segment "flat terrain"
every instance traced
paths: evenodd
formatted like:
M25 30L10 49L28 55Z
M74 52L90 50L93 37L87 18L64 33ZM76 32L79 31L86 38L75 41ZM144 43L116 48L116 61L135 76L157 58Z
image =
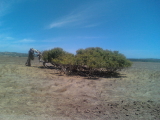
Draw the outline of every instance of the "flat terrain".
M60 75L58 70L52 69L47 69L42 67L42 63L40 63L36 60L32 61L32 66L30 67L24 66L27 58L19 57L0 57L0 120L160 120L160 63L139 62L135 62L131 68L120 71L120 77L115 78L113 77L109 78L89 79L84 77L76 76L70 76Z

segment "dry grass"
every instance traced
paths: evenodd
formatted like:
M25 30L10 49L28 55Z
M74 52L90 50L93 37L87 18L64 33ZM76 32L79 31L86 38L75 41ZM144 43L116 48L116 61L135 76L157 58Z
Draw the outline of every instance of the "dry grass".
M60 76L58 71L51 69L42 69L42 64L36 60L32 62L32 67L26 67L25 63L28 58L4 57L0 59L0 83L0 119L3 120L44 120L111 120L159 120L160 118L160 77L160 63L149 63L137 62L129 69L124 70L120 72L121 76L120 78L100 78L95 80L93 79L87 79L83 77L73 76Z

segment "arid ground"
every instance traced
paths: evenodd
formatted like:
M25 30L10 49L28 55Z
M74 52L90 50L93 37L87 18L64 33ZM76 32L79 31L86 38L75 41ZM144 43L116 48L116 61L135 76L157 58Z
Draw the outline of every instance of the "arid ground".
M160 63L138 62L133 63L132 67L121 71L119 77L115 77L92 79L88 79L87 77L77 76L72 76L60 75L58 70L52 69L43 68L41 62L40 64L36 58L32 63L31 67L24 66L27 58L19 57L0 57L0 120L160 120Z

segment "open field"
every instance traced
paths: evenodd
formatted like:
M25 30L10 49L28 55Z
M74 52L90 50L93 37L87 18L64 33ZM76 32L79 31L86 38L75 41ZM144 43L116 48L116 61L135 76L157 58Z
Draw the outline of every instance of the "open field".
M120 71L120 77L114 78L115 77L110 78L88 79L84 77L74 76L70 76L60 75L58 71L54 69L47 69L42 67L42 63L39 63L37 59L32 62L32 67L26 67L25 64L27 58L19 57L0 57L0 119L3 120L160 120L160 63L142 62L135 62L131 68Z

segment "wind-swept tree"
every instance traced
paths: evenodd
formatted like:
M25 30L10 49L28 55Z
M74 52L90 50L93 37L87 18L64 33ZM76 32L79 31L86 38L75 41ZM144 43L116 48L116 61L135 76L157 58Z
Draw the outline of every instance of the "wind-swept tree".
M109 72L114 72L118 70L120 70L127 67L129 67L133 64L128 60L127 60L125 56L117 51L115 51L105 50L99 47L89 47L91 48L81 49L80 49L76 51L76 55L69 53L65 51L61 48L56 48L49 50L43 52L43 57L44 61L50 62L53 64L58 64L61 66L69 66L70 69L77 69L76 72L81 67L79 66L83 67L85 66L88 70L92 70L93 71L102 68ZM69 70L71 71L73 70Z

